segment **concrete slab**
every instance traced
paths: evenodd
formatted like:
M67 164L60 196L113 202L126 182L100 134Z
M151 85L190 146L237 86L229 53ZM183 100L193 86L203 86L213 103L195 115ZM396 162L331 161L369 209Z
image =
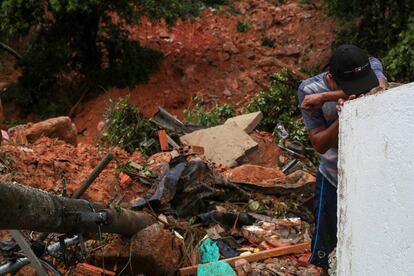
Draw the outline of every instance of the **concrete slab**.
M205 152L204 154L206 158L215 163L224 165L228 167L232 167L238 165L238 161L244 157L245 153L257 147L258 145L245 131L233 122L218 126L193 132L179 138L181 142L186 145L199 146L203 147Z
M261 111L257 111L259 112L255 112L238 116L230 118L224 123L225 125L229 123L235 123L246 132L249 133L253 131L260 122L262 120L263 116Z

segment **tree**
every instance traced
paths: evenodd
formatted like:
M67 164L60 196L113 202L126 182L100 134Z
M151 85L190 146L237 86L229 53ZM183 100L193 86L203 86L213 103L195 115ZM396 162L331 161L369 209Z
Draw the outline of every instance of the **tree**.
M196 15L203 3L199 0L131 0L127 1L103 0L0 0L0 31L3 37L30 34L31 40L29 47L17 64L21 69L23 73L17 85L7 92L8 98L12 97L24 110L29 110L45 116L66 113L73 102L86 90L90 90L100 86L132 86L140 82L146 81L150 72L158 65L162 58L162 54L153 50L142 48L138 41L131 40L126 26L136 23L142 15L146 15L153 19L165 18L167 22L172 23L178 18L187 16ZM71 94L61 90L64 82L83 85L72 88Z
M368 50L374 54L381 54L396 43L398 39L398 34L402 31L406 30L410 17L414 16L414 1L410 0L387 1L383 0L362 1L356 0L345 1L339 0L324 0L328 13L341 19L340 24L342 24L342 31L346 31L337 39L349 40Z
M41 232L66 233L73 231L75 229L84 233L98 233L97 223L89 220L83 221L82 214L89 217L94 213L106 214L106 219L102 226L102 231L109 233L116 233L127 236L131 236L150 225L156 222L152 215L142 212L133 211L119 207L105 206L99 203L90 202L80 199L68 198L54 195L38 189L12 182L0 182L0 191L3 196L0 202L0 214L2 218L0 222L0 229L7 229L30 230Z

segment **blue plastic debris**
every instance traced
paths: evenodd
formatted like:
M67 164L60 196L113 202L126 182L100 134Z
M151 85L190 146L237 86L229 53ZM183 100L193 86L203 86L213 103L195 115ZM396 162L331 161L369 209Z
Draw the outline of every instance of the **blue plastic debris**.
M200 248L201 262L204 263L215 262L219 260L219 248L216 243L215 241L210 238L205 239L200 246Z
M197 269L197 276L235 276L236 274L232 268L229 264L223 261L219 261L221 262L216 262L205 264L200 264Z

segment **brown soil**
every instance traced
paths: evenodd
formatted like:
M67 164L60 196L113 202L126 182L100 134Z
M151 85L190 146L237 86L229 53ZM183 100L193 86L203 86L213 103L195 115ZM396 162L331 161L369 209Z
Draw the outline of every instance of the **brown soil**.
M230 103L241 111L251 97L269 85L268 79L271 74L282 69L273 63L274 58L294 67L317 68L326 62L334 36L334 21L324 17L320 2L303 8L294 0L288 1L282 5L273 4L277 1L254 0L250 1L239 1L232 4L243 14L231 14L226 6L217 11L207 10L194 22L188 21L179 21L173 26L169 26L163 22L155 23L143 18L140 24L131 28L132 36L143 45L162 51L166 56L159 69L150 76L149 82L130 89L112 89L89 101L82 104L78 109L74 119L78 129L87 128L85 135L78 140L84 143L92 143L97 133L97 125L102 119L102 114L108 99L116 99L127 96L147 116L152 116L159 104L172 113L182 119L182 112L189 104L194 95L203 95L206 101L212 103ZM236 30L237 20L248 22L253 28L242 34ZM264 36L275 38L275 48L269 48L261 45Z
M107 151L100 151L99 148L89 145L81 144L75 147L62 141L46 138L41 138L28 148L24 148L16 145L3 145L0 147L1 151L6 153L12 161L12 169L10 173L6 174L1 174L1 180L11 180L16 182L45 190L51 192L61 192L61 175L65 176L68 194L72 194L81 184L109 151L113 153L115 157L106 168L94 182L83 197L92 201L98 202L107 203L118 193L122 193L124 202L131 200L137 196L141 196L146 192L147 188L135 181L125 189L121 189L119 185L119 176L116 167L118 161L121 165L130 159L138 163L143 162L143 157L138 152L131 155L118 148L112 148Z

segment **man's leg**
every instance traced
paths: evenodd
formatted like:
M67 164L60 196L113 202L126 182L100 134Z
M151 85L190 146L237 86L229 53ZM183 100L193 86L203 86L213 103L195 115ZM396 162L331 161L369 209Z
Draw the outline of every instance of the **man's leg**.
M328 269L328 256L336 246L337 240L336 233L337 235L337 197L336 188L331 184L328 181L321 173L318 173L315 189L314 209L315 225L315 231L312 240L311 248L312 250L312 254L309 262L313 264Z

